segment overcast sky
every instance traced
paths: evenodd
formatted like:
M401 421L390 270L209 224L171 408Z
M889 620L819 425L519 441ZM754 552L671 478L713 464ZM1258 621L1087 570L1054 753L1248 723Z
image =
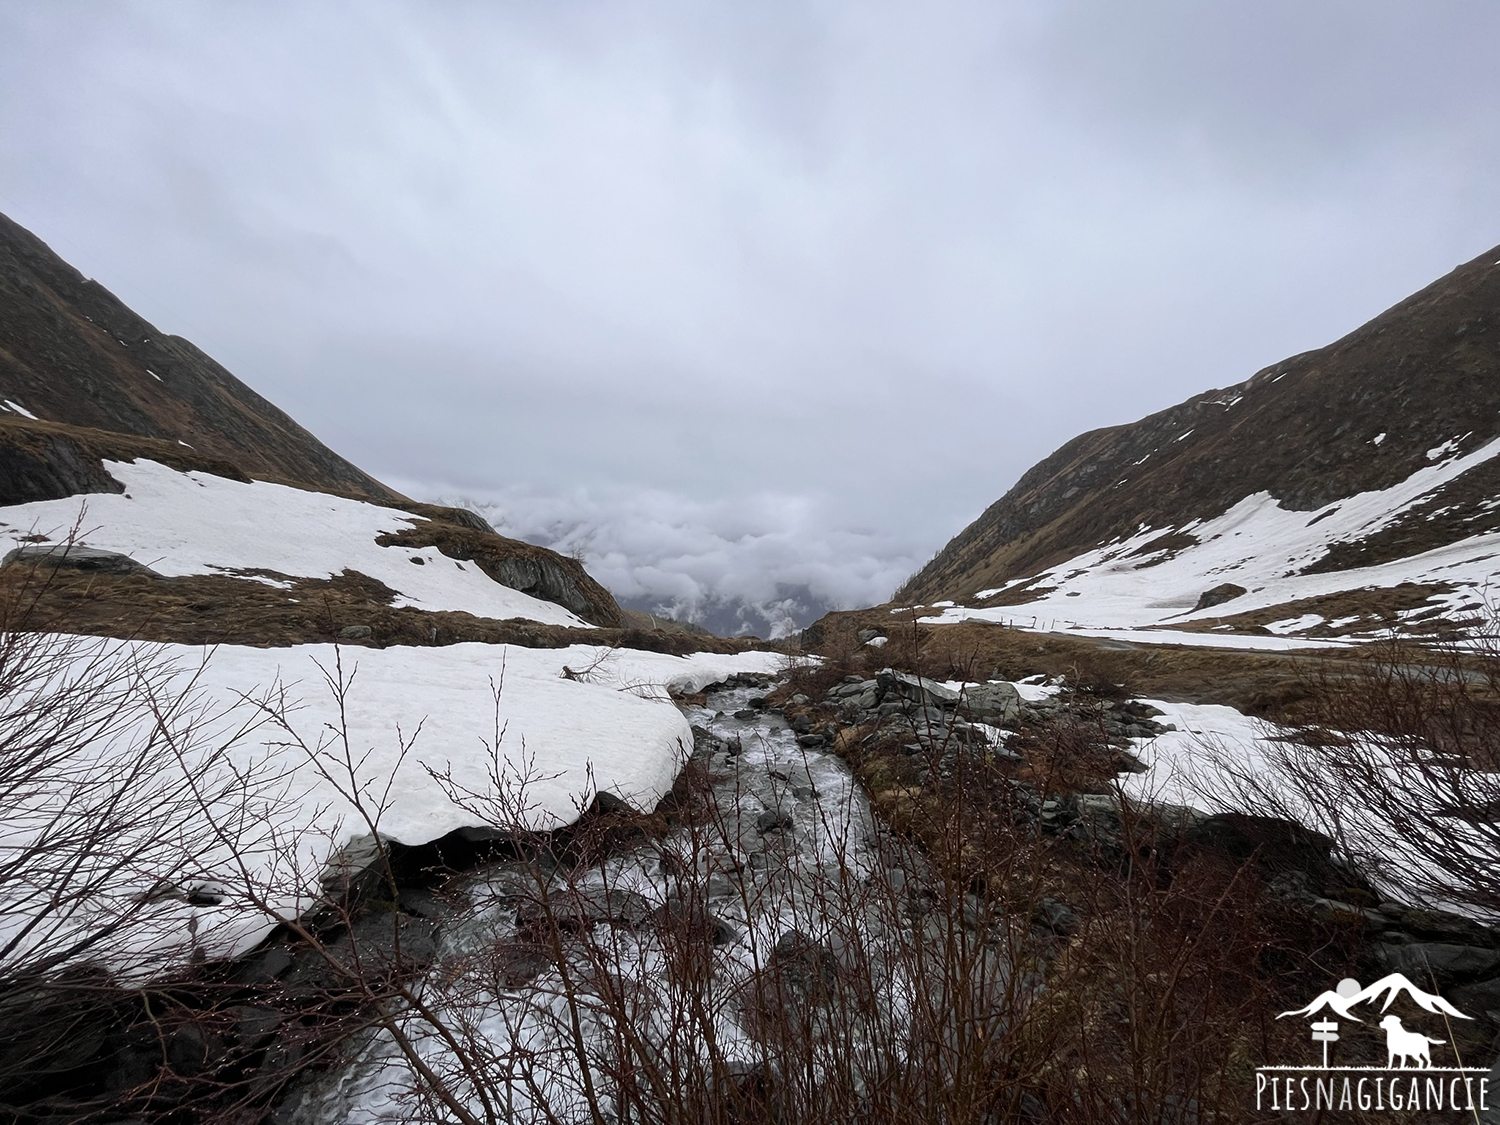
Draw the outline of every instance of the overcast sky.
M845 605L876 602L1044 455L1081 430L1129 421L1336 337L1500 239L1500 6L1490 2L1037 0L1030 2L671 3L89 2L0 0L0 207L164 330L187 336L362 467L416 495L472 498L510 530L584 551L594 572L624 596L771 598L778 582Z

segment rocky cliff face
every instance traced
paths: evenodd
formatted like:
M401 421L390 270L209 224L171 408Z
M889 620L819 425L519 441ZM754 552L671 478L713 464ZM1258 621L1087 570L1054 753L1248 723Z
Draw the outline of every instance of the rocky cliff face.
M1313 512L1359 494L1392 488L1437 461L1474 453L1500 434L1500 252L1499 248L1481 255L1329 346L1285 360L1226 390L1212 390L1132 424L1093 431L1071 441L1037 465L899 590L896 601L959 600L1045 570L1150 527L1165 531L1140 554L1161 557L1198 542L1186 525L1219 516L1255 493L1266 492L1285 510ZM1500 528L1500 460L1486 458L1354 538L1328 544L1321 557L1300 565L1299 574L1325 573L1390 562Z

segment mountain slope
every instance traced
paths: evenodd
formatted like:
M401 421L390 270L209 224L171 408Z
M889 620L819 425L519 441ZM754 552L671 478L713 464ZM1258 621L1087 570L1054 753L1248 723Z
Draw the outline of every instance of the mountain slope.
M1111 624L1150 624L1191 611L1203 594L1233 601L1233 587L1262 595L1233 607L1263 609L1355 589L1395 589L1394 573L1366 574L1435 552L1459 550L1467 559L1457 585L1474 586L1478 554L1460 548L1500 529L1500 462L1487 447L1500 433L1500 248L1472 260L1328 347L1289 358L1226 390L1211 390L1135 423L1085 433L1040 462L898 591L897 601L930 603L941 599L997 605L1047 600L1060 619L1082 621L1088 601L1057 603L1063 597L1097 600L1104 590L1061 589L1069 579L1111 571L1120 598L1129 580L1137 587L1135 611L1122 609ZM1204 549L1229 513L1237 513L1238 554ZM1451 595L1453 584L1421 565L1404 577L1435 595ZM1253 553L1279 550L1291 534L1297 546L1271 568L1242 570ZM1152 568L1171 563L1192 589L1177 589ZM1328 579L1285 590L1270 589L1275 579L1316 576Z
M523 620L562 629L625 625L613 597L575 562L547 549L499 536L473 512L413 502L355 467L184 339L166 336L54 254L40 239L0 215L0 546L73 543L129 555L140 566L128 575L89 573L49 565L46 583L27 582L34 607L50 627L194 643L278 643L327 641L351 626L368 627L375 643L516 638L515 628L497 628L497 619ZM330 513L368 531L308 556L305 545L326 540ZM151 502L149 496L213 497L213 504L192 509ZM390 569L391 558L423 559L446 556L436 570ZM168 574L151 569L153 560L170 556L180 563ZM265 564L272 557L297 561L290 571ZM235 542L242 558L225 555L224 543Z
M161 333L96 282L85 278L31 233L0 214L0 403L9 418L32 416L57 423L185 443L198 452L232 462L259 479L385 501L401 497L351 464L185 339Z

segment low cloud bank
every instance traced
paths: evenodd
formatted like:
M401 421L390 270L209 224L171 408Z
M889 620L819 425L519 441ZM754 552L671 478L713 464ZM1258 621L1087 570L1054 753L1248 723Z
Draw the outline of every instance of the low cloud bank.
M627 607L700 624L719 634L779 637L797 631L830 610L880 604L934 549L889 533L847 526L833 514L832 505L815 497L768 493L706 501L660 490L584 489L546 494L521 487L480 493L436 485L396 481L395 486L412 495L476 510L504 535L540 544L576 558Z

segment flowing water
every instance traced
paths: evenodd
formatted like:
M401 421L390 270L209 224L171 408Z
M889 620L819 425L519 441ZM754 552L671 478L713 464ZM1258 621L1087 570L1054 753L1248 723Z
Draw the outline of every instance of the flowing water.
M539 885L536 868L496 863L469 879L463 906L441 929L442 958L421 993L461 1035L467 1053L485 1074L491 1115L519 1120L589 1120L588 1096L611 1117L607 1060L618 1057L622 1029L637 1054L703 1057L710 1050L719 1061L752 1067L758 1050L744 999L770 961L805 992L823 974L858 957L868 970L892 924L888 914L867 907L866 888L895 879L863 792L843 762L830 752L802 748L781 716L749 706L765 689L737 687L708 695L706 706L685 709L699 734L695 758L708 770L708 816L663 838L612 855L589 871L544 880L555 897L551 920L574 923L563 959L522 942ZM290 1118L304 1122L387 1122L412 1119L411 1071L387 1032L365 1039L357 1058L303 1091ZM409 1031L424 1060L458 1091L467 1085L450 1044L415 1020ZM905 1003L899 974L885 969L883 1019L898 1019ZM703 971L683 977L684 949L698 949ZM485 1103L470 1094L465 1104L482 1112ZM457 986L454 965L470 966Z

